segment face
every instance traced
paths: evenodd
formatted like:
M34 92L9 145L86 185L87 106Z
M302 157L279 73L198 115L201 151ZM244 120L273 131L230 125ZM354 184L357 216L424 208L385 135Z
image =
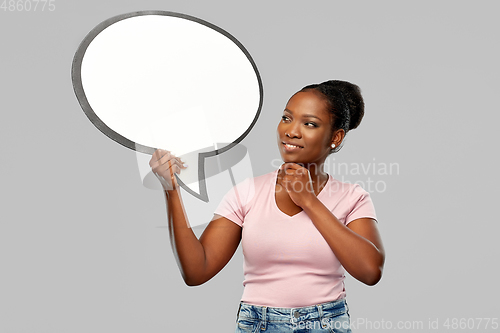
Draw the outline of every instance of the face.
M303 91L297 93L289 100L283 113L282 119L279 124L277 130L278 147L282 158L284 162L290 162L306 164L316 163L317 165L321 165L329 154L331 149L332 137L332 130L331 117L327 107L327 101L323 98L319 92L311 91Z

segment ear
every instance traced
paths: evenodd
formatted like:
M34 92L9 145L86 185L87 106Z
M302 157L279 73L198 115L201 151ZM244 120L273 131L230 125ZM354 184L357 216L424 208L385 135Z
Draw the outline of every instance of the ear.
M338 129L340 130L337 130L333 133L330 145L335 144L335 147L339 147L343 140L345 136L345 131L342 129Z

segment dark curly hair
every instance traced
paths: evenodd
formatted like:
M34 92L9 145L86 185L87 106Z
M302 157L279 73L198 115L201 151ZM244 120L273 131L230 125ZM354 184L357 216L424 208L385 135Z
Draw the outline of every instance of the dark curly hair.
M318 84L314 84L306 86L299 91L308 91L313 90L320 93L330 105L329 110L333 118L332 127L332 131L343 129L346 134L349 131L358 127L364 115L364 102L362 97L360 88L356 85L349 82L337 80L331 80ZM337 152L342 146L338 146L330 152Z

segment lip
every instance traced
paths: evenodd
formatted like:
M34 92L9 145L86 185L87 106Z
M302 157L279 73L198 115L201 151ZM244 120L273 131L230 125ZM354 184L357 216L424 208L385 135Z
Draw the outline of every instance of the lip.
M287 151L291 152L296 151L303 148L303 147L298 145L294 143L282 141L282 146L284 147L285 151ZM288 145L292 145L295 147L286 146Z

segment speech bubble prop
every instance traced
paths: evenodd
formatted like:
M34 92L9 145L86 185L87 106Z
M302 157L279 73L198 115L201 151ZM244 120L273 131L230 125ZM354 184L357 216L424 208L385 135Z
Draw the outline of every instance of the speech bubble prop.
M189 167L178 175L180 185L188 192L202 200L208 201L205 180L205 158L223 153L239 143L251 130L259 116L263 101L263 88L258 70L248 51L230 34L217 26L192 16L167 11L142 11L115 16L96 26L85 38L80 45L73 60L72 77L75 93L82 108L89 119L100 131L115 141L135 151L151 154L158 148L167 149L182 157Z

